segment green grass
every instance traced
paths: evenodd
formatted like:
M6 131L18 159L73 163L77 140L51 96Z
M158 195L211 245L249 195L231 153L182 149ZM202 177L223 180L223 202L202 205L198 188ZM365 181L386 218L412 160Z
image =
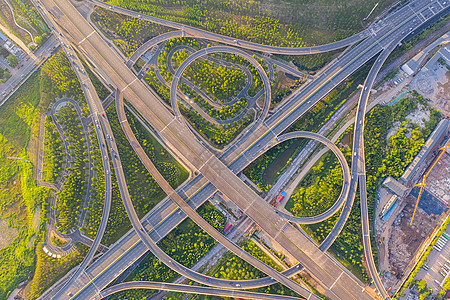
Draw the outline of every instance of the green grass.
M7 0L12 5L16 21L20 26L25 28L33 34L34 40L39 46L44 41L51 32L43 20L39 13L30 0ZM6 3L2 1L0 4L0 20L2 20L2 24L6 26L9 30L27 45L32 41L30 35L15 25L11 12Z
M335 202L339 196L342 185L342 174L341 167L338 162L333 153L329 151L322 156L300 182L295 189L290 198L285 208L292 212L297 216L305 216L303 217L319 215L329 209Z
M36 273L31 285L29 292L26 297L26 299L35 299L56 282L74 267L79 264L87 253L88 247L82 244L77 243L74 251L60 259L56 259L51 257L44 252L40 246L36 250L37 257L36 266Z
M261 278L266 276L265 274L231 252L227 252L219 262L212 268L208 270L207 274L214 277L231 280L245 280ZM282 268L258 247L253 241L248 239L242 243L242 248L253 256L257 258L267 265L278 271L282 271ZM262 293L279 294L298 297L299 295L282 285L278 283L269 286L251 290ZM207 297L206 299L211 299Z
M214 239L206 233L192 221L189 218L184 221L159 242L159 247L175 260L187 267L191 267L203 257L216 243ZM126 280L127 281L149 280L150 281L173 282L179 275L166 266L152 254L150 253L138 266ZM139 290L134 290L126 291L115 294L111 299L145 299L156 292L151 290ZM215 215L223 217L208 201L203 206L199 208L199 213L206 215Z
M0 199L1 218L8 221L8 226L17 229L18 235L9 246L0 249L0 299L6 299L8 294L22 281L28 278L28 274L33 272L35 267L35 248L40 238L45 220L45 207L41 207L48 201L48 193L46 189L37 187L33 175L33 168L31 164L20 161L7 159L8 155L31 160L36 154L29 149L37 150L36 146L37 142L33 137L37 131L37 126L42 105L39 92L40 88L39 73L34 73L0 109L0 158Z
M107 110L108 119L113 130L115 140L117 144L124 171L129 189L131 199L139 217L142 217L164 198L166 195L154 180L131 147L122 130L116 115L115 105L113 103ZM131 127L144 150L166 180L175 188L188 178L188 171L181 166L155 139L137 120L128 110L126 110L127 116ZM132 227L125 210L118 188L113 167L112 170L112 197L111 210L108 224L102 242L107 245L114 243ZM92 207L96 207L90 214L89 222L87 226L87 233L91 236L95 236L101 217L104 198L103 191L105 185L101 182L104 175L100 175L94 184L96 190ZM97 173L103 172L102 168L98 168L100 164L98 150L93 151L97 157Z
M326 43L349 36L360 31L381 12L396 1L392 0L381 2L368 20L363 20L378 1L374 0L363 1L351 0L340 1L338 5L330 0L291 0L280 2L268 0L254 1L238 1L226 0L222 1L206 0L169 0L164 2L153 0L144 2L136 0L110 0L109 3L169 20L178 22L226 35L266 44L284 46L302 46Z

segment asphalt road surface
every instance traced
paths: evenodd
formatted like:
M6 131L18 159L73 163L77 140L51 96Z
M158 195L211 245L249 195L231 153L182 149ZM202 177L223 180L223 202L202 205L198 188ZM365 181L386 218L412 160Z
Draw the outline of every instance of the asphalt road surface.
M332 77L328 80L331 80L335 78L336 78L336 74L330 73L330 77ZM379 47L378 49L374 49L374 51L379 50L374 54L372 55L374 55L380 51L381 50ZM93 40L94 39L96 35L94 33L92 36ZM131 83L132 85L133 81L129 81L128 81L130 85ZM387 39L384 41L383 42L387 43L388 41L388 39ZM78 41L83 42L85 42L81 39ZM85 34L87 35L83 35L86 37L88 37L88 34ZM379 41L376 41L376 44L379 44ZM232 183L231 186L234 186L234 183ZM128 85L124 87L130 87ZM122 72L118 72L121 74L122 74ZM209 159L208 157L206 161ZM200 167L200 170L202 167L204 166ZM419 18L420 20L420 17L416 17ZM292 112L293 111L289 112L292 113ZM85 44L87 44L86 42ZM375 46L374 48L376 48ZM357 65L356 63L355 65ZM211 159L213 159L212 157ZM86 39L85 38L85 40L86 40ZM383 38L383 40L384 40L384 39ZM375 44L375 43L374 42L374 44ZM83 46L84 46L84 45L83 44ZM382 48L382 47L381 46L381 48ZM366 56L366 58L367 58L367 57ZM355 60L354 59L354 61L355 61ZM359 66L358 65L358 67L359 67ZM348 75L347 74L347 76L348 76ZM338 79L337 78L337 80L338 80ZM343 79L342 78L342 80L343 80ZM320 87L319 86L319 88L320 88ZM314 92L315 92L315 91L314 90ZM128 100L128 97L127 98ZM281 123L281 122L280 121L280 123ZM163 127L163 129L164 129L164 128ZM272 130L273 130L273 129L272 128ZM255 144L255 143L254 142L254 144ZM260 152L260 151L259 150L259 152ZM204 160L203 159L203 161L204 161ZM221 188L221 190L222 190L222 189Z

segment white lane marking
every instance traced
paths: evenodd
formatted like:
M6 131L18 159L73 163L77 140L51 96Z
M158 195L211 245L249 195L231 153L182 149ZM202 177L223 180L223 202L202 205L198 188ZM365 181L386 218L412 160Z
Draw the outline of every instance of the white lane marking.
M342 272L330 287L329 290L331 290L336 283L340 278L344 272L343 270Z
M199 173L201 170L209 161L210 160L214 157L216 156L212 155L207 159L207 161L202 164L202 166L198 169Z
M169 127L169 126L173 121L177 119L177 117L174 117L160 132L160 133L164 133L163 132L167 127Z
M79 42L78 44L80 44L90 37L91 35L95 33L95 30L93 31Z
M135 78L134 80L121 90L121 92L122 92L137 80L139 78Z

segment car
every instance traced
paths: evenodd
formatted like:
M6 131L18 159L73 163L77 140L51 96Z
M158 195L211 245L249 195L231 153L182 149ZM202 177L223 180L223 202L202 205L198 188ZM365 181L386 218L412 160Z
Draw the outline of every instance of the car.
M206 280L208 281L209 280L206 276L205 279Z
M107 175L109 175L110 174L109 170L106 171Z
M241 287L241 285L240 284L236 284L236 287Z
M104 156L105 160L107 160L108 159L107 155Z

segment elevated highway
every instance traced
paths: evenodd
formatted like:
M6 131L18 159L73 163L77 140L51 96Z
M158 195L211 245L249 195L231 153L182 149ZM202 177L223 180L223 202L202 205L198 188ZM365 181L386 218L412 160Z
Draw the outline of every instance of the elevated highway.
M335 78L336 77L333 73L330 77L331 77L331 79ZM264 144L264 141L261 141L261 142L264 146L264 148L266 144L267 146L267 143ZM241 167L239 166L235 168L239 169ZM262 151L258 151L254 154L258 154L256 153L260 152ZM303 100L304 103L306 100L305 101L303 97L302 101ZM199 181L199 179L197 179L197 184ZM307 97L307 99L309 98L311 97ZM377 50L380 51L380 49ZM253 152L255 151L253 150L252 150ZM235 160L238 161L240 160ZM255 142L254 144L256 144ZM234 164L234 161L233 162ZM245 164L245 161L244 162Z
M371 298L365 291L357 279L349 275L345 268L321 251L306 237L298 234L297 230L274 212L271 207L249 188L220 161L193 138L191 132L174 118L165 108L143 85L108 46L71 4L63 0L43 1L47 9L62 23L64 27L71 35L73 40L80 45L86 55L102 69L131 103L152 126L156 130L163 136L170 147L175 150L199 171L230 199L234 202L265 231L276 240L304 265L312 275L322 282L328 290L326 296L335 299L347 299L354 297L361 299ZM311 257L319 257L322 259L314 261ZM301 250L295 245L304 245Z

